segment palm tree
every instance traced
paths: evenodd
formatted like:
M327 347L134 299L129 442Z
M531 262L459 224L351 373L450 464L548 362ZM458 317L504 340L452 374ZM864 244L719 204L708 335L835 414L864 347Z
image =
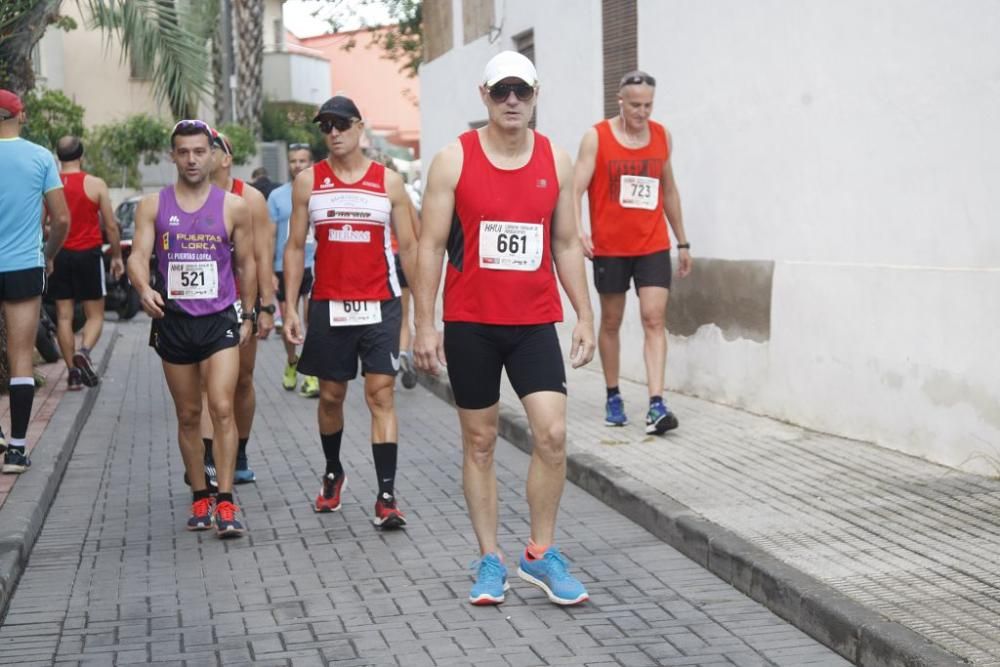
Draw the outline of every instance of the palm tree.
M57 19L61 0L6 0L0 3L0 88L6 88L22 94L34 88L34 73L31 54L35 45L42 36L49 24Z
M263 30L264 4L263 0L234 0L235 28L234 34L239 36L237 44L237 91L238 99L235 113L237 122L250 130L255 137L259 138L261 134L261 118L263 111L262 77L263 67Z
M131 56L137 63L150 66L154 95L158 100L168 103L175 118L191 118L197 114L198 102L203 96L211 93L208 42L217 20L219 6L214 2L190 0L85 0L85 6L91 17L91 26L101 29L107 37L116 36L121 42L123 60Z

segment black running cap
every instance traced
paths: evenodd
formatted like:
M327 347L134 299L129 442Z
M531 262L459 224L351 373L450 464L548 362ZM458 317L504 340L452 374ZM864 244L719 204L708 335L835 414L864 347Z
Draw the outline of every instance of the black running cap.
M338 95L327 100L320 108L312 122L319 122L325 116L334 116L349 119L361 119L361 114L354 102L349 97Z

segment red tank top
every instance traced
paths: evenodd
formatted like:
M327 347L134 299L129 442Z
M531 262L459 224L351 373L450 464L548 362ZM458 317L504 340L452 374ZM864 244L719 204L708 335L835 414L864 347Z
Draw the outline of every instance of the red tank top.
M669 159L670 149L665 127L650 120L650 141L645 147L629 148L620 144L613 134L609 120L594 125L599 139L594 171L588 190L588 196L594 254L598 256L639 256L670 249L670 243L663 206L662 186L660 180L665 162Z
M233 178L233 180L230 192L238 196L242 197L244 193L245 182L237 178Z
M562 307L556 283L551 252L551 224L559 193L559 186L552 149L548 139L535 131L533 152L527 164L514 170L499 169L490 162L481 146L478 132L474 130L459 136L464 155L462 171L455 190L454 216L448 246L448 260L444 296L444 320L502 325L528 325L554 323L562 320Z
M359 182L346 183L337 177L328 161L324 160L313 166L314 183L309 203L310 221L315 231L316 245L312 299L317 301L334 300L387 300L400 296L401 292L390 241L392 205L385 188L385 167L373 161Z
M75 251L88 250L102 246L103 240L100 226L99 205L88 198L84 188L84 181L87 174L82 172L77 172L60 174L70 214L71 225L62 248Z

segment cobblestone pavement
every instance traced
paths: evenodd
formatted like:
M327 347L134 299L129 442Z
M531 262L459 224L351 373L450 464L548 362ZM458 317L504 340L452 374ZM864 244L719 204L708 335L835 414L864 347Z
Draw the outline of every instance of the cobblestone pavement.
M398 492L411 524L407 530L381 534L369 522L376 489L368 439L368 417L357 383L350 390L344 451L349 480L342 513L317 515L310 510L322 457L315 428L315 403L279 388L284 353L276 339L261 345L258 366L258 415L249 452L260 481L237 489L250 531L245 539L222 542L209 534L183 530L190 502L175 442L175 423L157 359L145 344L148 321L125 323L98 399L0 631L0 664L120 664L149 662L180 665L478 665L845 665L843 660L577 488L566 487L558 540L591 592L593 603L570 609L551 606L541 592L513 577L508 601L500 607L473 607L466 602L476 548L461 496L457 420L451 408L421 388L400 393L398 401L402 427ZM513 561L528 534L527 508L522 489L528 457L506 443L499 443L497 462L501 493L501 543Z
M589 369L568 370L570 451L595 455L615 468L674 499L789 564L975 664L1000 667L1000 481L947 468L885 448L820 433L685 395L669 394L667 402L680 419L680 428L662 437L646 436L643 422L648 401L645 386L623 380L620 384L631 424L621 429L603 426L605 388L597 358ZM519 404L511 387L505 384L501 403L507 407Z

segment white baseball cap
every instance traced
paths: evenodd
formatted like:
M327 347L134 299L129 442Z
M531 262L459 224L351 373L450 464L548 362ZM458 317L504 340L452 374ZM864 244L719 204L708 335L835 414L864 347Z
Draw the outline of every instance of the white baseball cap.
M538 82L537 72L531 60L518 52L507 50L497 54L486 64L483 74L483 82L487 87L491 87L505 78L512 77L520 79L531 86L535 86Z

